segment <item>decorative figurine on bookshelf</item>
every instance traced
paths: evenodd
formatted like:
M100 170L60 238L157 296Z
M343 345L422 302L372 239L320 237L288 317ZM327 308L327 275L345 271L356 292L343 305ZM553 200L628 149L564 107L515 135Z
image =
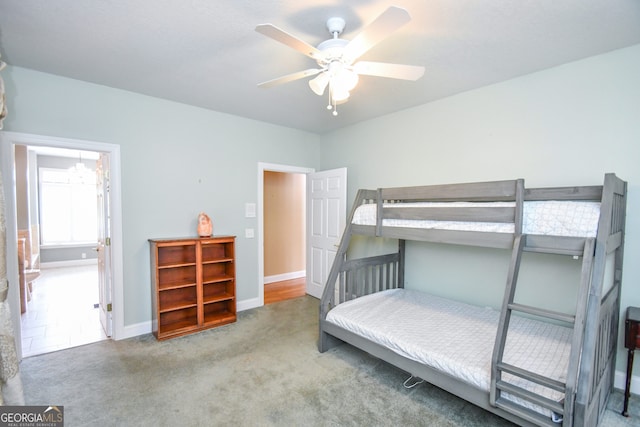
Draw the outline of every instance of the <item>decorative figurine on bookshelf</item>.
M198 215L198 221L197 232L199 237L210 237L213 232L213 228L211 220L209 216L206 213L202 212Z

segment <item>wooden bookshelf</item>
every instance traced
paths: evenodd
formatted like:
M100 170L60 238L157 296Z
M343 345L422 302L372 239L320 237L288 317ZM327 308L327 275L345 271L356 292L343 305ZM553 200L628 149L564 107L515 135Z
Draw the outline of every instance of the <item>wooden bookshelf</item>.
M153 317L153 334L160 340L196 332L236 321L235 268L235 236L216 236L207 238L150 239Z

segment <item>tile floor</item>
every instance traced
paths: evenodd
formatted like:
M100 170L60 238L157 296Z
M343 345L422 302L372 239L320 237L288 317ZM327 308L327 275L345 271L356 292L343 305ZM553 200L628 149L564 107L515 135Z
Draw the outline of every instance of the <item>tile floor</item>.
M97 265L51 268L42 269L40 277L33 283L32 299L28 303L27 310L21 317L23 357L31 356L107 339L99 320L99 309L93 306L99 302Z

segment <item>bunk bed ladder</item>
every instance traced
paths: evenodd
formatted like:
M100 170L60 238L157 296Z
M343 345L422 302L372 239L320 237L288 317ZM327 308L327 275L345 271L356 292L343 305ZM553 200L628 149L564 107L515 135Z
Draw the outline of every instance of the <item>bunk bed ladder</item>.
M526 243L528 235L516 235L514 242L501 314L492 360L491 373L490 404L542 426L572 425L572 417L575 394L575 386L578 368L576 365L578 358L573 356L573 352L578 351L582 344L584 329L584 314L589 292L591 262L595 244L594 239L585 239L583 250L583 259L581 284L578 296L576 316L529 305L518 304L514 300L518 275L523 252L527 250ZM503 359L512 312L519 312L524 314L565 324L573 328L572 347L566 382L543 376L507 363ZM565 398L558 402L519 387L505 380L503 374L512 375L540 385L563 394ZM513 398L550 410L555 421L550 417L546 417L535 411L515 402ZM510 398L505 397L503 393L509 394Z

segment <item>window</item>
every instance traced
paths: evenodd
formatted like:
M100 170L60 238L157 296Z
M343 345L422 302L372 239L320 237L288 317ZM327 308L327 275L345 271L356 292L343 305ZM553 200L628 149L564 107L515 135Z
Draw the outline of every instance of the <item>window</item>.
M95 172L81 167L68 169L39 168L40 188L40 210L42 241L42 245L65 245L95 243L97 239L97 203L96 180Z

